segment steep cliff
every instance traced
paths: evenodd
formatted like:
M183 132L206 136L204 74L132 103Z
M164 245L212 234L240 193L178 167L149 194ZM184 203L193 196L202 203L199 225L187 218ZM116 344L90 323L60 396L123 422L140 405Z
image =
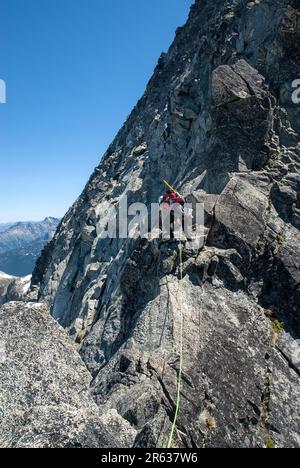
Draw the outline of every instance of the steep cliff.
M300 447L300 355L299 350L300 318L299 260L300 240L300 107L292 99L292 81L300 77L300 0L198 0L192 8L187 24L177 31L175 40L168 53L162 55L144 94L91 177L83 193L63 219L51 243L47 246L38 262L33 276L32 291L38 291L38 299L49 304L52 314L78 344L82 358L93 376L92 389L102 415L113 409L136 430L135 446L164 446L174 417L177 380L181 355L183 367L180 409L174 445L195 447ZM101 229L111 217L111 204L117 206L126 194L129 202L155 203L163 190L163 179L167 179L191 200L205 203L206 245L199 250L183 248L183 278L180 282L178 242L140 239L101 239ZM181 353L181 318L183 322L183 348Z

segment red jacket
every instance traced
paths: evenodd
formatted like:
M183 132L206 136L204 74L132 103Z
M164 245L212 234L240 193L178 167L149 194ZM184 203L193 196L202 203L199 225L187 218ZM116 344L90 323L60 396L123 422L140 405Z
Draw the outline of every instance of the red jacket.
M176 193L170 193L172 194L165 193L163 196L163 201L168 203L171 204L179 203L180 204L185 203L185 200L182 198Z

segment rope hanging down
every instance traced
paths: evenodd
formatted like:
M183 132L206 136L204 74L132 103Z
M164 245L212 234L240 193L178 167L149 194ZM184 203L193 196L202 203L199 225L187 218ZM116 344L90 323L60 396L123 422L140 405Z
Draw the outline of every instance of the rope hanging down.
M182 287L183 273L182 250L182 244L181 241L179 247L180 269L179 292L179 304L181 325L180 326L180 359L178 376L177 383L176 408L174 418L171 429L168 441L167 448L171 448L173 443L174 434L176 427L176 425L180 410L181 392L182 383L183 363L183 336L184 320L182 306Z

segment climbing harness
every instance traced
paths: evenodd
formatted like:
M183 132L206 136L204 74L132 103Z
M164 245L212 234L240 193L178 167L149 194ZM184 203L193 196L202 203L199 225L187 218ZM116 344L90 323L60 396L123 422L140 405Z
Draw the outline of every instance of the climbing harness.
M180 345L179 352L180 356L179 367L177 382L176 405L174 419L172 423L171 429L168 440L167 448L171 448L173 443L174 434L180 410L181 394L182 381L183 365L183 339L184 321L182 303L182 289L183 271L182 250L183 246L180 240L179 249L179 258L180 270L179 287L178 291L179 295L180 323L181 321L180 330Z

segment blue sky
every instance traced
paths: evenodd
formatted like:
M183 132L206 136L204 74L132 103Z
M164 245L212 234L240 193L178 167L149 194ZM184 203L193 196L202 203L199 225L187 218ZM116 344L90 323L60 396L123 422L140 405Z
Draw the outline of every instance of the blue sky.
M173 40L176 27L185 23L192 0L0 0L1 21L0 36L0 79L5 80L7 88L7 104L0 104L0 222L41 219L47 216L62 216L81 192L91 173L136 102L143 93L161 52L167 50Z

